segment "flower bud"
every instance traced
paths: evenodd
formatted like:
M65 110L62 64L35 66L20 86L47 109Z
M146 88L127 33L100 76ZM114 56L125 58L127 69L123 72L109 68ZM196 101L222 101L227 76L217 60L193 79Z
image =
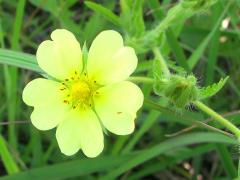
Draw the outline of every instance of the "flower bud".
M171 103L172 103L178 108L183 108L190 103L197 100L198 96L198 89L196 84L197 82L196 78L192 75L186 76L188 77L184 77L177 75L172 75L166 87L165 85L164 93L165 97L167 97Z

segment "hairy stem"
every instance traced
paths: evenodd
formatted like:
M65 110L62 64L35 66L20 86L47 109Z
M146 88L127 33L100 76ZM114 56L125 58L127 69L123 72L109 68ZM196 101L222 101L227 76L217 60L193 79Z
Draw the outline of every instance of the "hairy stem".
M240 137L240 131L236 126L226 119L210 108L201 102L199 101L194 102L195 105L204 112L211 116L212 117L222 125L228 129L230 131L237 136L238 140Z
M170 73L171 74L165 60L157 47L155 47L154 49L153 47L153 52L155 56L157 59L158 60L159 60L161 67L161 68L163 72L166 77L170 77Z

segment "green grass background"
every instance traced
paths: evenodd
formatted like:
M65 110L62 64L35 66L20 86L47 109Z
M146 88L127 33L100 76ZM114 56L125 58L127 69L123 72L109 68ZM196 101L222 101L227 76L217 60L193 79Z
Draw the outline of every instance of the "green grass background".
M145 96L145 102L136 120L136 131L131 135L127 136L105 135L105 147L103 152L98 158L88 159L80 152L70 158L61 154L55 139L55 130L43 132L33 127L29 119L32 109L22 103L21 94L26 83L38 76L42 72L37 65L34 54L40 42L49 38L51 31L57 28L65 28L73 32L82 46L86 40L88 47L99 32L106 29L113 29L124 35L125 43L134 46L139 59L139 64L134 76L152 76L152 60L157 57L153 50L155 48L162 53L167 62L174 62L197 76L199 86L209 85L228 75L230 78L224 89L212 98L204 102L236 124L240 125L240 0L218 0L213 6L200 12L193 11L190 18L179 18L165 28L161 35L155 33L154 43L140 44L135 44L130 40L142 38L150 42L149 32L165 19L169 9L177 5L180 1L168 0L123 0L119 1L101 0L88 2L80 0L0 0L0 125L0 180L17 179L37 179L41 180L52 179L129 179L133 180L142 179L159 179L163 180L172 179L213 179L226 180L237 177L238 151L235 140L217 131L200 124L209 118L193 107L189 107L182 111L177 110L164 99L153 95L151 85L140 84ZM220 125L211 121L209 125L222 129ZM223 20L230 23L226 29L222 27ZM151 101L158 102L154 105Z

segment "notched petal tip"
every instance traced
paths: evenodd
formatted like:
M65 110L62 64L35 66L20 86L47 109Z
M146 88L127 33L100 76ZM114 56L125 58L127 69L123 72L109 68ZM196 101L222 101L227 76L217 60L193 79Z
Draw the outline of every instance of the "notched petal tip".
M122 35L117 32L113 30L107 30L100 33L94 40L91 46L89 51L87 68L90 76L96 78L99 83L104 85L119 82L127 79L135 70L137 66L138 60L134 49L128 46L124 46Z
M73 137L71 137L72 134L67 132L67 131L59 128L59 126L58 125L56 132L56 137L59 148L61 152L62 153L67 156L71 156L77 153L81 148L79 143L77 139ZM60 125L61 127L61 124Z
M110 128L109 131L117 135L123 136L125 135L129 135L133 133L135 129L135 121L136 117L134 117L128 125L128 127L122 128L120 129L119 127L118 129Z
M58 91L58 89L60 85L58 82L42 78L38 78L29 82L25 87L22 94L22 98L25 103L30 106L45 104L48 102L50 102L50 100L55 101L60 98Z
M66 151L59 146L59 148L62 154L63 154L67 156L72 156L78 153L80 149L80 147L78 150L70 152L71 151Z
M52 40L54 41L58 41L59 37L61 40L62 36L65 36L65 38L74 39L76 39L74 35L71 31L69 31L66 29L54 29L56 30L52 31L51 35L50 35Z
M38 83L36 82L41 81L41 78L36 78L38 79L35 79L27 83L27 84L24 88L22 94L22 98L24 103L30 106L34 106L34 101L33 103L34 99L33 100L34 96L35 88L36 87Z
M51 39L53 40L47 40L42 42L39 46L37 50L36 57L37 55L37 61L39 65L45 72L54 77L60 80L64 80L66 78L73 72L76 70L81 71L83 67L82 58L82 54L80 45L73 33L65 29L57 29L51 33Z
M100 155L102 152L104 148L104 143L103 143L96 148L86 149L82 148L83 153L88 157L90 158L94 158Z
M93 158L99 155L102 151L104 146L103 141L104 143L103 136L101 126L94 112L92 111L71 111L68 115L66 119L67 120L62 121L57 128L56 135L57 141L59 145L61 152L66 155L70 156L74 154L81 149L82 149L83 153L88 157Z
M136 117L136 113L143 104L143 94L139 87L132 83L128 81L125 81L104 87L99 90L100 96L94 99L96 112L97 112L103 125L111 132L118 135L125 135L130 134L134 131L135 125L134 121Z
M115 37L115 38L120 40L121 39L123 43L123 39L122 36L118 31L112 30L104 30L100 32L96 37L97 38L103 36L105 37L103 38L111 36L109 37Z

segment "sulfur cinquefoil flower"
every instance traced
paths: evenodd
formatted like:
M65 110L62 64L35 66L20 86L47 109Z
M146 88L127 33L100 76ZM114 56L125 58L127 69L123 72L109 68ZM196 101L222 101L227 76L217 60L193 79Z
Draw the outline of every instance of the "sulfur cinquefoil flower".
M104 146L103 127L109 131L118 135L126 135L132 133L134 129L134 120L136 117L136 113L143 103L143 95L139 87L127 80L137 66L137 58L133 48L124 46L122 37L118 32L111 30L107 30L100 33L94 40L89 50L86 65L83 61L80 45L72 33L63 29L57 29L51 33L51 40L47 40L41 43L37 51L36 57L39 65L53 80L41 78L36 79L28 83L23 92L23 99L26 104L35 108L31 115L31 120L34 126L41 130L48 130L57 127L56 136L61 152L67 155L74 155L80 148L87 157L95 157L102 152Z

